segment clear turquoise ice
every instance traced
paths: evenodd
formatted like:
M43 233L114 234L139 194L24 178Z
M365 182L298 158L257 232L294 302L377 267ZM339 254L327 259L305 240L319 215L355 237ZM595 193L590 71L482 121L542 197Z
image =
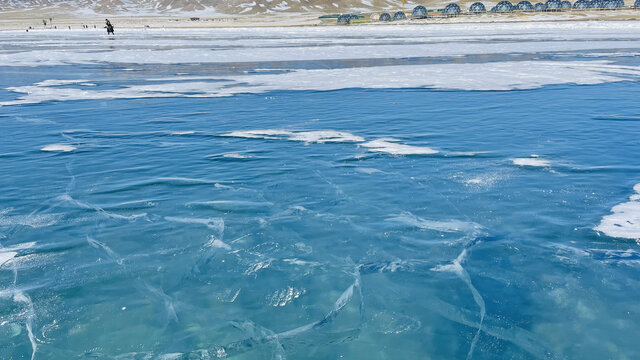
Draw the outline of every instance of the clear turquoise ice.
M633 219L612 229L597 228L619 203L631 206L626 215L634 216L634 185L640 183L640 89L636 77L577 86L575 81L502 91L428 88L377 88L367 85L331 90L289 90L281 83L273 90L196 98L189 90L169 97L131 95L92 99L90 93L152 84L171 88L183 76L220 78L199 80L209 84L228 78L301 70L397 65L423 66L467 61L481 67L508 61L610 61L612 77L616 66L639 67L638 44L609 46L603 55L594 50L540 51L531 56L518 52L488 55L342 60L275 60L267 62L119 63L108 51L140 49L124 40L139 38L136 32L117 32L115 40L79 32L72 36L0 35L0 55L62 50L75 53L104 51L105 61L0 66L0 165L0 359L640 359L640 254L633 233ZM161 33L146 35L151 57L162 58L161 50L205 47L198 42L221 36L219 47L232 49L242 36L227 38L213 31L189 35ZM10 88L29 85L57 93L67 89L86 90L87 99L37 98ZM264 40L267 45L294 42L287 34ZM83 81L65 84L33 85L50 79ZM615 236L615 228L631 227L631 236ZM494 44L507 40L496 38L468 43ZM23 97L34 102L8 104Z

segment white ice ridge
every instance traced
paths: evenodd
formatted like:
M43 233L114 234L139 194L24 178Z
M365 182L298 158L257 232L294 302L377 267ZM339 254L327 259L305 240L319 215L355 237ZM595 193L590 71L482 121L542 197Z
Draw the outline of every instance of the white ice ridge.
M45 146L40 149L41 151L50 152L70 152L76 150L76 147L72 145L66 144L50 144Z
M21 94L17 99L0 102L0 106L41 103L47 101L100 100L132 98L193 97L220 97L246 93L261 93L284 90L303 91L328 91L352 88L389 89L402 88L424 88L462 90L498 90L531 89L553 84L595 84L634 80L640 77L640 67L616 64L603 60L588 61L514 61L479 63L458 63L361 67L329 69L299 69L284 73L270 74L230 75L223 78L211 77L209 82L201 80L143 84L125 84L115 89L60 87L45 86L37 84L6 88L12 92ZM287 134L273 134L283 136Z
M215 217L213 218L200 218L182 217L178 217L166 216L165 220L174 222L183 223L200 224L217 231L219 233L223 233L225 225L224 223L224 219Z
M227 244L221 240L212 235L211 235L207 244L207 246L209 246L215 248L219 248L225 250L232 250L231 246Z
M526 158L515 158L511 159L514 165L522 166L535 167L547 167L551 166L551 162L549 160L541 158L537 155L531 155L530 157Z
M100 214L110 218L134 221L140 218L146 218L148 213L143 213L133 214L128 216L122 215L117 214L112 212L106 211L100 207L74 199L69 194L65 194L57 197L56 199L63 202L68 202L77 206L85 209L92 210Z
M429 155L439 153L439 151L432 148L401 144L400 140L392 138L382 138L366 142L364 137L355 135L348 132L331 130L313 131L291 131L272 129L256 130L235 131L220 135L226 137L234 137L254 139L268 139L272 140L283 139L308 143L329 143L350 142L359 143L360 146L367 148L371 152L387 153L394 155Z
M28 242L22 243L14 246L4 247L0 247L0 268L11 260L18 255L18 251L31 248L37 243L34 242Z
M432 230L442 232L464 232L472 234L482 229L482 226L474 222L457 220L447 220L441 221L433 220L429 220L416 216L410 212L406 212L389 218L386 220L396 222L426 230Z
M372 152L380 152L395 155L425 155L438 153L438 151L428 147L423 147L401 144L397 143L401 140L390 138L382 138L361 144L359 145L368 148Z
M292 141L299 141L307 143L319 143L342 142L361 142L365 139L347 132L330 130L312 131L292 131L268 129L266 130L258 130L236 131L221 135L227 137L253 138L272 139L278 139L285 138Z
M636 194L630 195L630 201L619 204L610 209L612 214L604 216L601 220L600 224L593 229L611 237L633 239L640 242L640 183L632 187Z
M469 360L472 358L475 347L480 335L486 313L486 306L483 298L473 284L469 275L462 265L466 259L467 255L467 249L465 248L451 264L443 265L438 265L431 269L432 271L445 272L451 272L457 275L469 288L472 294L473 298L480 310L480 318L477 331L471 343L466 359Z
M53 79L49 79L38 83L36 83L36 85L43 86L57 86L74 84L78 84L89 83L89 80L76 79L66 80Z
M25 326L27 330L29 340L31 344L32 349L31 360L34 360L37 350L37 344L36 339L33 333L33 324L35 316L35 312L33 304L29 296L22 292L18 292L14 294L14 301L24 303L27 305L28 309L25 314Z

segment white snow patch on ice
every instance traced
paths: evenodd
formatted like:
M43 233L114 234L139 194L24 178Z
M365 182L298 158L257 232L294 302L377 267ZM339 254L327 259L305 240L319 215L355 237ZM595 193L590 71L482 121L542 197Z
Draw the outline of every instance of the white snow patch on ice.
M248 159L253 158L253 157L249 155L245 155L237 153L229 153L221 155L226 158L241 159Z
M611 209L611 214L603 217L599 225L594 228L594 230L599 231L611 237L633 239L640 240L640 183L635 185L633 189L636 193L630 197L630 201L619 204L615 206Z
M453 232L463 232L472 233L477 231L482 228L478 223L458 220L445 220L441 221L437 220L430 220L419 217L409 212L406 212L389 218L387 220L404 224L409 226L413 226L425 230L431 230L450 233Z
M380 152L395 155L426 155L437 154L439 151L433 149L428 147L422 147L402 144L398 143L400 140L389 138L382 138L361 144L359 145L368 148L372 152Z
M515 158L511 159L514 165L522 166L535 167L547 167L551 166L551 162L549 160L538 157L540 156L534 155L529 156L531 157L525 158Z
M305 131L291 131L272 129L268 129L266 130L258 130L236 131L220 135L227 137L233 137L259 139L280 139L284 138L293 141L299 141L307 143L321 143L344 142L361 142L365 139L347 132L331 130Z
M329 69L299 69L284 73L272 74L230 75L223 78L211 77L209 81L192 81L148 84L131 84L115 89L59 88L48 86L34 85L11 87L6 90L21 94L17 99L0 102L0 106L40 103L46 101L95 100L130 98L191 97L210 97L231 96L244 93L261 93L283 90L306 91L328 91L352 88L390 89L395 88L423 88L473 90L499 90L530 89L555 84L594 84L632 80L640 77L640 67L621 65L603 61L521 61L491 62L483 64L467 63L383 66ZM272 135L287 135L287 132ZM264 136L256 132L255 137Z
M209 240L208 245L209 246L216 248L219 248L225 250L230 250L232 249L231 246L225 243L219 239L212 235Z
M69 80L48 79L41 82L36 83L35 85L40 86L56 86L65 85L76 84L87 83L90 81L88 80L75 79Z
M45 146L40 149L41 151L50 152L70 152L76 150L76 147L72 145L66 144L51 144Z
M17 255L17 252L8 251L6 252L1 252L0 250L0 267L9 261Z
M256 139L280 139L282 136L291 135L291 131L279 130L275 130L270 129L266 130L255 130L237 131L233 131L229 133L223 134L220 136L231 137L245 138Z

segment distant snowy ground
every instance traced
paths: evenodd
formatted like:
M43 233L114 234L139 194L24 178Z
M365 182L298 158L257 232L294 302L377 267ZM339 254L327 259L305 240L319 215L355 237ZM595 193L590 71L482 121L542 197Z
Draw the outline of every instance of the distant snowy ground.
M332 90L348 88L426 88L472 90L502 90L534 88L552 84L594 84L637 79L640 74L638 64L630 61L640 54L640 24L629 22L570 22L565 23L465 24L430 26L367 26L343 28L294 28L190 30L120 30L114 39L88 31L21 33L10 32L1 34L2 47L14 49L0 53L0 63L4 66L120 66L135 70L136 66L180 64L187 66L184 73L161 76L137 76L131 84L109 89L94 88L77 79L65 79L66 85L48 81L11 87L7 90L16 94L16 98L0 102L2 106L58 100L164 97L215 97L246 93L260 93L276 90ZM201 66L208 66L207 71L202 71Z

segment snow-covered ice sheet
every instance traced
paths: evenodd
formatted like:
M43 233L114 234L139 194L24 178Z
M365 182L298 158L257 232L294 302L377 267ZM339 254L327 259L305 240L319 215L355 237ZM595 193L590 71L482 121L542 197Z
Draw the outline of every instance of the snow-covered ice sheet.
M595 60L591 61L540 61L494 62L482 64L444 64L385 66L330 69L297 70L278 74L238 75L209 78L217 81L203 82L201 77L196 77L196 81L182 81L124 86L116 89L82 88L47 86L39 84L7 88L10 91L21 94L17 99L0 102L0 106L40 103L46 101L97 100L126 98L183 97L217 97L248 93L261 93L286 90L309 91L326 91L353 88L389 89L396 88L422 88L468 90L500 90L529 89L558 84L596 84L637 79L640 75L640 67L614 64L609 61Z
M629 201L614 206L611 210L611 214L604 216L599 224L594 229L612 237L634 239L640 241L640 184L636 184L633 189L635 193L629 197Z

